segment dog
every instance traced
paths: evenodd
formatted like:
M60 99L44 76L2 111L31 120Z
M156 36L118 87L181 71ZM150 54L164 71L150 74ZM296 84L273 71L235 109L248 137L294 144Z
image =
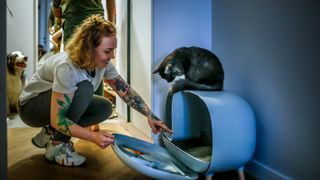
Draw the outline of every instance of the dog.
M218 91L223 90L224 74L223 67L219 59L215 54L208 50L198 47L192 46L194 47L181 47L176 49L167 56L164 59L153 72L153 75L157 73L164 79L169 83L173 81L170 91L173 93L183 90L197 90L214 91Z
M17 114L18 99L24 87L25 83L25 78L24 71L27 66L27 61L28 57L24 55L21 51L13 51L7 55L6 79L6 88L7 92L6 104L7 116L12 116L16 114Z

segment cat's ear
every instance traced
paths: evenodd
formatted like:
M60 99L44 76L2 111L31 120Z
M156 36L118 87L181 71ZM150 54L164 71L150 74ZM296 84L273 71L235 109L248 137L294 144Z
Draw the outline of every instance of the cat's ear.
M159 72L160 66L158 66L153 70L153 74L155 74Z

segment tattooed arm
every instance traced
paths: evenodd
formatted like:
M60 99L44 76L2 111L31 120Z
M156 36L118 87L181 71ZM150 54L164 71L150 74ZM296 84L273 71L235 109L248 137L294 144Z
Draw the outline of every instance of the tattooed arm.
M140 95L136 92L134 90L121 76L117 76L116 78L109 80L108 79L108 83L113 89L120 97L125 103L147 117L148 121L149 124L152 129L153 132L157 134L160 130L164 130L168 132L172 133L172 130L167 127L160 119L156 117L144 101Z
M71 133L69 129L69 126L73 125L75 123L66 117L68 109L69 109L74 93L70 94L63 94L55 92L52 92L51 103L51 125L57 130L69 136L71 136Z
M52 92L51 101L51 126L55 128L57 130L66 135L74 137L93 142L97 145L102 148L106 147L113 142L114 137L110 134L105 132L93 132L87 129L88 128L83 128L75 123L71 120L67 118L67 112L70 107L74 94L75 93L65 94L54 92Z

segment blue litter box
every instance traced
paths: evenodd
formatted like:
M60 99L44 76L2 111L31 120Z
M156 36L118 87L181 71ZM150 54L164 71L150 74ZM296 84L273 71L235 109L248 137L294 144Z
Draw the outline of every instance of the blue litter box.
M115 142L112 148L121 160L130 167L139 172L156 179L197 179L199 174L211 176L216 172L243 169L244 165L251 159L255 148L256 138L256 131L254 114L248 103L241 97L225 91L193 91L185 90L168 97L167 102L168 106L166 124L171 127L174 133L172 134L163 133L162 136L164 147L123 135L115 134Z

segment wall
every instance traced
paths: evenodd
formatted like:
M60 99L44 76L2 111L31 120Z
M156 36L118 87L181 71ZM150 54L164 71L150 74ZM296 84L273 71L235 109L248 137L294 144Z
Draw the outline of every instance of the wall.
M264 0L260 1L244 1L228 0L226 1L213 1L212 38L212 49L220 58L225 69L225 90L239 94L245 98L252 106L256 114L257 126L257 144L254 156L247 168L249 173L261 179L320 179L320 160L319 156L320 148L320 125L319 116L320 98L319 94L320 90L319 68L320 52L320 0L292 1Z
M156 68L158 64L162 61L164 57L170 53L175 49L184 46L197 46L209 49L211 49L211 42L212 36L211 32L212 28L211 12L211 0L200 0L202 1L194 0L161 0L153 1L153 38L152 49L153 53L152 58L152 70ZM168 83L158 75L152 75L152 105L154 113L163 120L165 120L165 107L167 94L169 87Z
M131 4L131 16L130 41L131 41L130 46L130 84L136 91L145 101L148 106L152 105L151 104L151 41L151 5L152 1L148 0L133 0ZM147 135L150 135L150 128L147 121L145 116L142 115L138 112L131 108L130 113L131 121L135 127L139 129Z
M116 67L121 77L127 80L128 68L127 61L127 57L128 35L127 37L128 29L128 5L127 1L123 1L116 0L116 14L117 12L116 18L117 34L118 46L116 50L116 56L115 61ZM124 117L120 119L127 119L127 104L124 103L119 96L116 96L116 112L117 112L119 116Z
M13 14L12 16L7 12L7 52L10 52L18 50L22 51L26 55L28 56L28 60L27 67L25 71L28 79L32 75L34 71L36 66L37 52L37 43L38 39L36 35L37 25L37 21L35 21L37 12L38 12L35 4L37 4L37 0L26 0L22 1L18 0L10 0L6 2Z

